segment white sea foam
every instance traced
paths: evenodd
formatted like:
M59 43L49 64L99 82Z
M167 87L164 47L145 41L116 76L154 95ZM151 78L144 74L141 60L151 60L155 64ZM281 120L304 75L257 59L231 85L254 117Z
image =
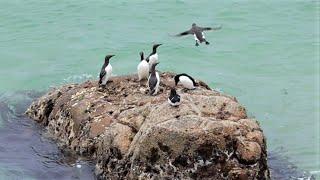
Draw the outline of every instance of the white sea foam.
M309 172L312 174L320 174L320 170L314 170Z
M64 79L63 78L64 83L78 83L82 82L86 80L93 79L93 75L89 74L83 74L79 75L73 75L68 77Z

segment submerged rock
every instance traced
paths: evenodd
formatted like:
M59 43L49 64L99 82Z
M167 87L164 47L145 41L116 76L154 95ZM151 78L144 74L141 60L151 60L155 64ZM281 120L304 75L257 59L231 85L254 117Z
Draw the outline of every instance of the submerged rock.
M257 121L253 119L248 119L245 109L237 102L236 98L211 90L205 83L198 81L199 86L194 90L185 92L179 88L178 92L183 100L179 107L171 107L167 101L169 90L175 83L172 79L174 75L170 73L161 73L160 93L156 96L148 96L146 82L138 83L136 75L113 77L105 89L99 89L96 81L88 81L82 84L67 85L51 91L34 102L26 112L28 116L47 127L48 133L54 137L61 147L70 149L80 155L89 157L96 162L95 173L98 179L230 179L270 179L267 163L267 154L265 137Z

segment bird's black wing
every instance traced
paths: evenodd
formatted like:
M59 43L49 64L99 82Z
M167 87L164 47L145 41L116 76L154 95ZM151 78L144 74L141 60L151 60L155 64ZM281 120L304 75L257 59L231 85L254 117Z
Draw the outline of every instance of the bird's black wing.
M178 37L190 34L191 34L193 33L189 30L184 32L183 32L176 35L174 36L178 36Z
M201 30L204 31L212 30L212 28L210 27L202 27Z
M222 28L222 26L218 26L220 27L204 27L200 28L204 31L213 30L218 30Z
M104 65L101 69L99 77L99 84L103 83L102 82L103 77L106 75L105 69Z
M149 59L152 54L151 52L149 56L147 56L146 60L149 64Z

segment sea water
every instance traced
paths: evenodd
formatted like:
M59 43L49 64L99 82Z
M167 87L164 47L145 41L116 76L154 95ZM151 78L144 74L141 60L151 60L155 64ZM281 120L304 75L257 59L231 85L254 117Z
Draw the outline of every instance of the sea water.
M220 1L216 0L178 0L86 1L66 0L60 1L48 0L44 1L0 0L0 100L2 115L0 122L1 139L0 150L0 177L15 178L17 173L26 179L41 178L30 172L35 169L39 169L44 160L40 158L26 158L23 162L24 156L39 157L30 147L41 143L56 154L55 146L49 142L37 142L41 136L40 127L26 120L22 113L34 97L29 97L28 92L44 92L50 88L73 82L82 82L88 79L96 79L106 54L116 54L110 61L115 75L134 73L140 58L139 51L150 54L152 43L162 43L158 50L160 63L157 69L161 71L172 71L178 73L186 73L209 84L213 88L234 96L245 106L250 117L258 119L267 138L269 152L276 152L302 171L311 172L316 177L320 177L319 98L319 1L315 0L299 1L295 0L265 1L241 0ZM201 26L222 26L222 30L206 32L206 38L212 44L196 47L192 36L176 37L172 35L188 30L194 22ZM77 168L69 164L55 163L55 170L62 174L67 171L71 174L75 171L62 167ZM28 168L28 163L34 163L33 169ZM13 109L21 107L19 114ZM20 144L27 141L31 144ZM19 138L15 137L15 133L19 134Z

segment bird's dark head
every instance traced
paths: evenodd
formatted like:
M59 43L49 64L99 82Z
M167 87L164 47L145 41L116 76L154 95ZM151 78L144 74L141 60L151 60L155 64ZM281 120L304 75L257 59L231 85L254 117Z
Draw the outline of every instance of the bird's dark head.
M144 60L144 53L142 51L138 54L140 54L141 60L141 61Z
M192 23L192 27L195 27L196 25L196 23Z
M106 55L105 60L106 61L110 59L112 57L116 55Z
M154 53L158 47L162 45L163 44L155 44L154 43L153 48Z
M177 93L175 88L172 88L170 92L170 95L176 95Z
M163 44L155 44L152 46L157 47L158 47L162 45Z
M151 72L155 72L155 67L160 63L158 62L153 64L152 64L151 68Z
M179 81L179 77L181 76L177 75L174 77L175 83L175 85L176 87Z

